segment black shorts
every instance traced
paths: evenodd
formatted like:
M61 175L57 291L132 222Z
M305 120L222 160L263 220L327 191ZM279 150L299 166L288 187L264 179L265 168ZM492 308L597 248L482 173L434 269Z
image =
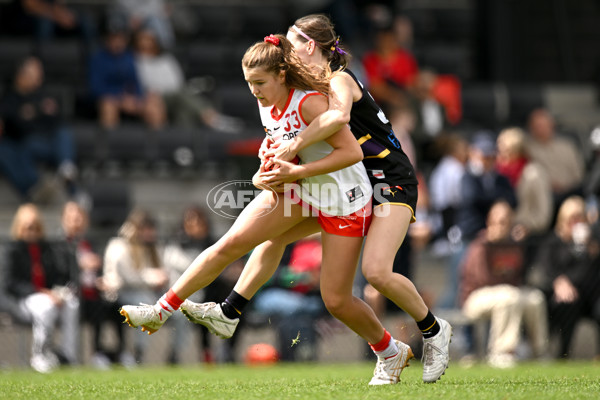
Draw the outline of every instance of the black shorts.
M415 184L406 184L402 185L371 180L373 187L373 206L374 208L382 204L388 203L392 205L399 205L408 207L412 212L412 218L411 222L415 222L415 215L418 196L418 186Z

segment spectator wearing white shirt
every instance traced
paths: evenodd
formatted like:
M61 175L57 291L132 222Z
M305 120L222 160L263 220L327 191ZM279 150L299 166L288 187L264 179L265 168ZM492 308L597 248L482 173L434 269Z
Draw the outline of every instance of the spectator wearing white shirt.
M562 136L556 131L554 118L547 109L537 109L531 112L528 122L528 129L530 136L527 146L527 150L532 160L540 164L550 177L554 199L555 210L569 195L581 194L585 172L584 157L577 147L569 138Z
M468 159L469 145L466 139L457 134L450 134L440 141L444 155L435 167L431 173L429 181L430 203L433 212L437 214L439 221L436 228L437 236L443 241L439 243L446 243L447 235L448 230L454 225L455 213L459 206L460 208L462 198L461 183L461 179L465 172L466 164Z
M232 133L239 131L244 124L238 119L221 114L213 106L209 100L190 90L186 85L184 74L179 62L171 53L163 50L152 30L143 30L136 33L135 44L135 63L141 85L146 92L155 93L162 97L167 109L171 122L178 126L193 127L200 123L221 131Z

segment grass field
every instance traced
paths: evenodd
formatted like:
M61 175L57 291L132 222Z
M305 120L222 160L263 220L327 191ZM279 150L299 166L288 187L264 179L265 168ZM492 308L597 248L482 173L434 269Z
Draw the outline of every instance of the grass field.
M497 370L482 366L466 369L452 365L443 378L435 384L424 384L421 380L422 369L419 362L413 360L413 366L403 372L401 384L382 387L369 387L367 383L371 376L373 365L367 364L334 365L330 364L282 364L266 367L225 366L207 367L151 367L132 370L117 369L101 372L88 369L64 369L46 376L25 370L0 372L0 399L146 399L204 399L225 400L318 399L410 399L564 399L600 399L600 365L589 362L580 362L537 364L524 364L512 370Z

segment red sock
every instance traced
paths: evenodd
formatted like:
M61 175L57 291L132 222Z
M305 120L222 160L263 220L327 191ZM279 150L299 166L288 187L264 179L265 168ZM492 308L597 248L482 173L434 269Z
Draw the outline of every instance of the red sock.
M165 310L171 313L177 310L183 302L184 300L180 299L171 288L169 291L160 298L159 301L160 306Z
M398 348L395 342L389 332L385 331L383 339L377 343L373 345L373 344L370 345L374 352L380 360L385 360L397 355L398 353Z
M369 343L370 347L376 352L380 352L386 349L391 339L391 334L386 330L384 330L384 335L383 337L378 343L374 344Z

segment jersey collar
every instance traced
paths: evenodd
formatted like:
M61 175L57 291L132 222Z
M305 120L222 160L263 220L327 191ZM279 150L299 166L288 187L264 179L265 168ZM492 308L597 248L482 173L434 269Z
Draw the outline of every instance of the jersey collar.
M276 115L276 108L274 105L271 109L271 116L275 121L279 121L285 113L286 112L288 107L291 102L294 92L295 94L295 89L291 88L285 105L283 109L279 114L280 115Z

